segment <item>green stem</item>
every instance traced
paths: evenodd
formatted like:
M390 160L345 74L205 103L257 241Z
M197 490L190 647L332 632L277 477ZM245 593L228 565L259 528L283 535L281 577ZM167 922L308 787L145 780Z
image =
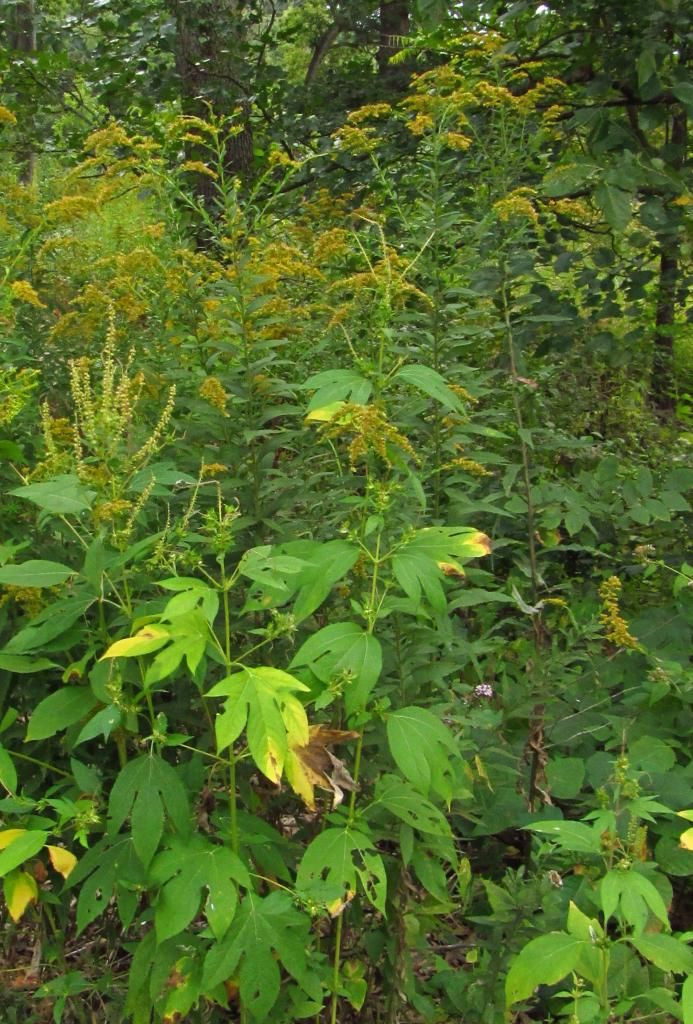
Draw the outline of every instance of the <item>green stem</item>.
M59 775L65 778L72 778L71 773L64 771L49 763L25 754L13 750L11 753L12 758L16 758L41 767L49 771Z
M343 926L344 910L342 911L337 919L333 962L332 991L330 1020L330 1024L337 1024L337 1015L339 1003L338 989L340 977L341 957L341 950Z

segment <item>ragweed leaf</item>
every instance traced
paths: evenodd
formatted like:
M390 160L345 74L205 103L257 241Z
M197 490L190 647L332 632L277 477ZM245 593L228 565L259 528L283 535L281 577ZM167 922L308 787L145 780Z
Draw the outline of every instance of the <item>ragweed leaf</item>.
M78 934L109 907L114 891L118 897L118 909L122 923L127 927L131 922L138 903L131 898L134 891L144 888L146 880L141 862L135 851L131 836L119 836L113 841L105 837L92 846L80 860L66 881L66 888L79 887L76 918Z
M203 891L208 893L204 911L216 940L221 940L227 932L235 913L238 900L236 884L249 888L250 882L247 870L237 855L226 847L215 846L200 835L184 841L172 839L167 849L158 854L151 865L150 879L162 888L155 908L155 927L159 943L183 931L198 913Z
M60 563L42 560L29 560L23 563L5 566L0 569L0 584L14 585L22 587L41 588L54 586L64 582L77 571Z
M392 560L393 573L402 588L411 599L418 603L423 593L433 609L439 612L445 611L446 599L441 580L446 575L464 576L464 571L460 562L489 554L491 549L489 538L484 534L472 528L456 527L430 527L419 530L399 548Z
M396 764L404 775L424 796L428 796L431 789L448 802L452 797L453 775L451 760L459 758L459 749L448 729L439 718L426 709L413 706L399 709L386 717L386 728L389 747Z
M384 912L386 893L386 876L382 860L369 837L353 827L347 826L343 828L331 827L323 831L307 847L297 873L297 888L319 901L330 904L336 899L344 899L349 892L356 892L358 879L360 879L367 897L376 908Z
M301 647L291 662L291 668L307 667L322 683L329 684L342 678L345 706L349 715L364 706L380 674L382 663L382 655L379 641L355 623L345 622L326 626L310 637Z
M590 944L579 938L562 932L553 932L539 937L529 942L521 951L512 963L506 979L506 1005L509 1007L532 996L536 988L541 984L552 985L562 980L576 968L584 950L590 948Z
M65 686L41 700L32 713L26 735L27 742L42 740L50 737L85 717L98 703L97 699L88 687L80 686Z
M148 865L157 849L163 832L165 814L177 832L182 835L188 835L190 830L189 809L186 791L175 770L161 758L152 754L143 756L130 762L122 769L113 786L109 801L108 836L115 837L128 816L131 815L131 829L134 847L144 866Z
M280 781L291 735L292 741L301 744L308 740L308 722L302 705L293 695L292 691L306 691L307 687L288 673L269 667L245 668L216 684L206 696L227 696L223 712L217 716L215 726L218 751L222 751L232 744L247 725L248 746L257 766L266 777L276 784Z
M207 991L233 978L238 984L241 1002L257 1022L266 1020L279 995L280 980L279 962L307 995L319 1003L322 999L321 986L315 972L309 968L306 953L309 943L310 919L294 907L291 896L282 892L274 892L263 898L251 891L244 897L235 919L234 927L223 940L212 947L204 962L202 989Z

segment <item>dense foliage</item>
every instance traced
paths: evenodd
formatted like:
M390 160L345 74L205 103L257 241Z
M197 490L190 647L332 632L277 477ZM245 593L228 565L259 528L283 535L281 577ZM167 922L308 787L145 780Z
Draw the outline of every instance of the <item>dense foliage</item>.
M693 568L686 555L693 432L692 258L689 120L693 113L692 12L676 0L544 3L275 0L19 1L3 5L0 63L0 334L0 876L3 880L2 1021L314 1023L567 1021L577 1023L693 1021L689 875L693 874L692 652Z

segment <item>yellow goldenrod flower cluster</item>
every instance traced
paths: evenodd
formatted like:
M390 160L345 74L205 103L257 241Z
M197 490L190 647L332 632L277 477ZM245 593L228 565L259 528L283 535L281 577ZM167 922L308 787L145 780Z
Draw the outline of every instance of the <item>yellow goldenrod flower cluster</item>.
M356 126L346 124L332 134L338 149L356 155L366 155L372 153L378 148L379 142L372 128Z
M204 162L197 160L186 160L181 166L181 170L184 172L197 173L205 175L217 181L218 177L218 174Z
M516 217L528 219L534 223L538 223L538 214L531 200L536 194L535 190L525 187L520 187L494 203L493 208L501 221L507 222Z
M13 601L27 616L30 619L35 617L45 606L46 602L43 589L39 588L22 587L11 585L7 585L3 588L4 592L0 600L0 607L9 601Z
M602 601L602 610L599 620L604 628L604 634L607 640L619 647L631 649L639 649L638 640L630 634L627 623L621 614L619 606L619 598L622 587L621 581L615 576L611 576L600 585L599 594Z
M447 147L457 151L464 152L468 150L472 144L472 140L467 136L463 135L462 133L449 131L451 132L445 133L444 138Z
M25 369L16 371L11 368L6 369L0 369L0 426L8 424L20 413L27 403L38 382L38 371Z
M198 394L208 402L212 406L226 415L226 406L229 396L219 379L213 376L209 376L203 381L198 389Z
M441 467L444 470L461 469L473 476L480 477L487 477L493 474L478 462L463 455L459 455Z
M96 198L80 195L67 195L47 204L45 208L45 214L50 224L64 224L84 217L94 212L98 209L99 204Z
M207 479L212 478L228 472L228 468L225 464L219 463L203 463L200 470L200 479Z
M382 409L374 405L365 406L354 403L345 403L334 416L320 428L321 433L330 440L353 435L348 447L349 464L354 468L359 461L366 459L369 453L374 452L389 466L393 464L388 452L388 443L411 457L414 461L418 461L417 456L409 440L390 422Z
M347 116L347 120L352 124L359 125L368 120L376 120L385 116L391 112L392 108L390 104L385 102L379 102L365 105L351 112Z
M11 283L10 289L14 297L19 300L38 308L45 309L46 305L41 300L38 294L32 285L28 282L24 280L18 280Z
M275 147L270 152L268 158L268 163L270 167L284 167L288 169L295 169L301 166L300 161L294 159L281 148Z
M105 523L110 522L124 515L130 511L132 507L132 503L125 499L115 499L111 501L104 502L94 507L92 511L92 516L95 523Z

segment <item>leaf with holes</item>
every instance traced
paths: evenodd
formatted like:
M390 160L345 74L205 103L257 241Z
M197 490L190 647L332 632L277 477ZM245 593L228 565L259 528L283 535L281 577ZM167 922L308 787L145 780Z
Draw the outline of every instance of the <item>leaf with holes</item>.
M297 874L297 888L320 902L330 903L336 899L344 899L347 894L356 892L359 879L370 902L384 913L386 893L386 877L383 863L370 838L361 831L349 826L342 828L335 827L327 828L310 843L303 856Z
M222 941L211 948L204 962L202 990L208 992L232 978L237 982L241 1001L254 1020L263 1021L267 1019L279 996L281 980L279 967L280 963L305 993L319 1003L322 999L321 987L314 971L309 968L306 951L309 947L310 919L296 909L289 894L276 891L263 898L251 891L246 894L237 913L233 928Z
M115 892L118 897L118 907L122 921L126 925L130 923L125 912L125 907L131 914L131 894L144 889L146 880L144 870L134 848L132 836L119 836L112 840L107 836L100 840L85 853L66 880L66 888L79 887L76 917L78 935L93 921L107 909Z

